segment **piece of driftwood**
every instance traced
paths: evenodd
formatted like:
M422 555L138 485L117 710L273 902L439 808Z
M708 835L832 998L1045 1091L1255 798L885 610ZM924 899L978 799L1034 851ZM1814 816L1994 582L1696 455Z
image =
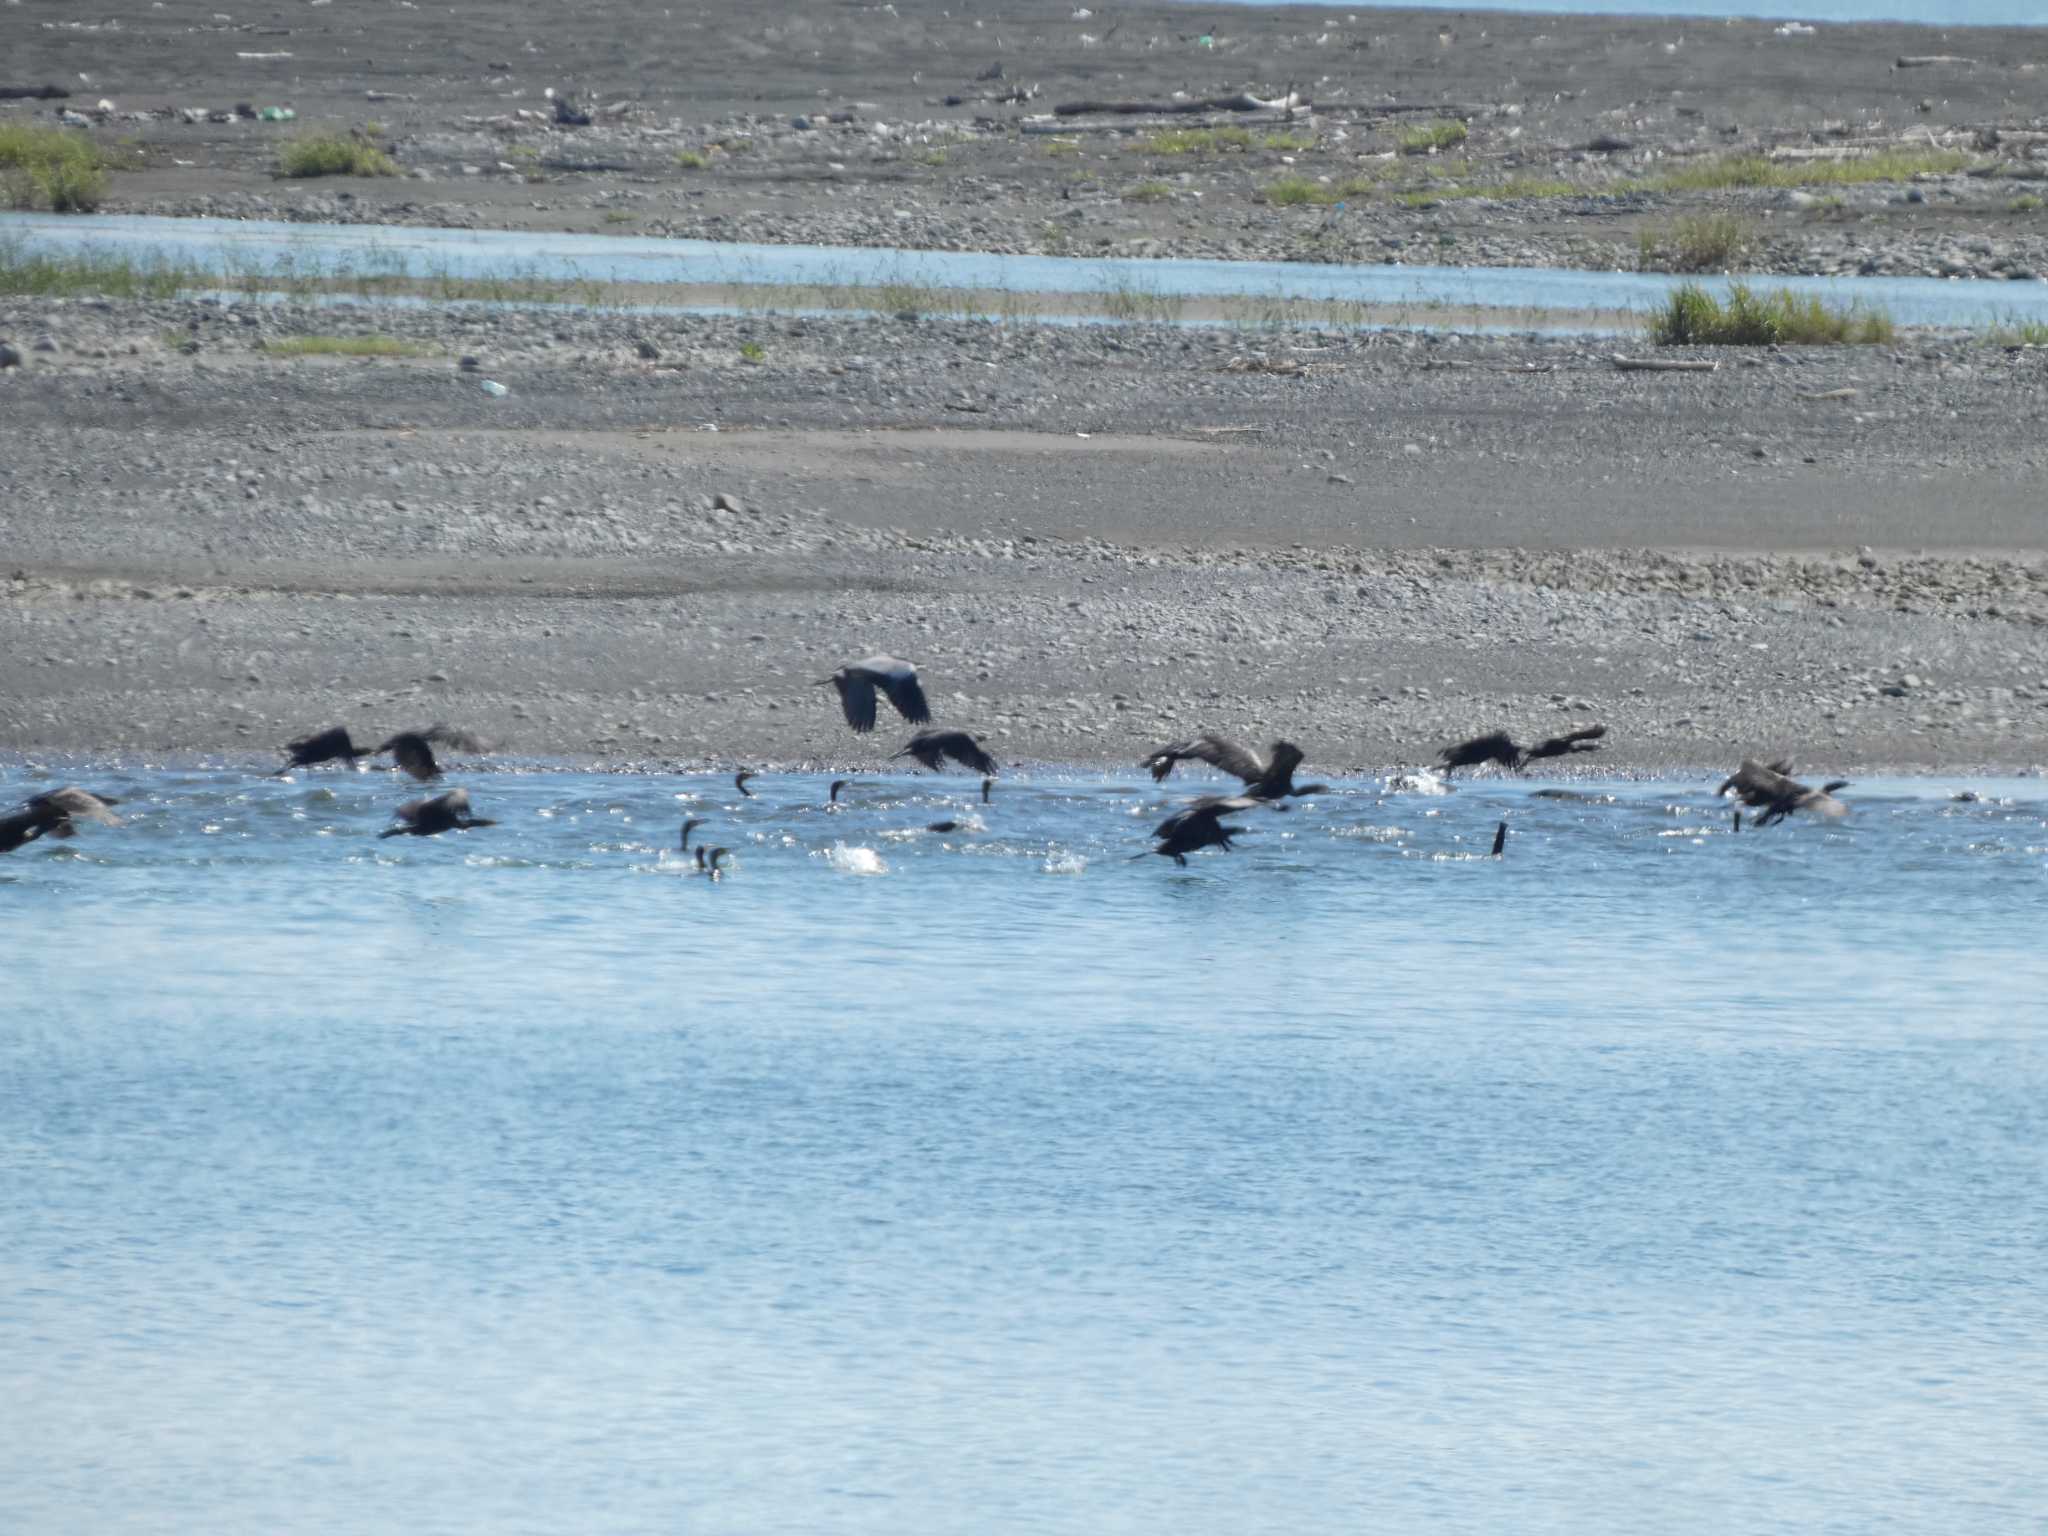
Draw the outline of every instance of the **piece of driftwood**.
M1962 66L1973 67L1979 62L1975 59L1959 56L1939 54L1929 55L1899 56L1895 66L1900 69L1942 66Z
M47 84L39 87L0 86L0 100L35 100L68 99L71 93L66 89Z
M1253 112L1264 111L1279 112L1309 109L1313 103L1291 92L1281 98L1261 99L1248 93L1183 101L1080 101L1057 104L1052 110L1059 117L1091 115L1172 115L1212 111Z
M1851 400L1858 396L1859 391L1851 386L1822 391L1803 393L1798 398L1807 401L1818 402Z
M1189 429L1196 433L1209 436L1261 434L1269 430L1263 426L1251 425L1216 425L1214 426L1196 426Z
M1614 367L1621 371L1696 372L1716 371L1720 365L1718 361L1651 358L1632 358L1617 354L1612 357Z

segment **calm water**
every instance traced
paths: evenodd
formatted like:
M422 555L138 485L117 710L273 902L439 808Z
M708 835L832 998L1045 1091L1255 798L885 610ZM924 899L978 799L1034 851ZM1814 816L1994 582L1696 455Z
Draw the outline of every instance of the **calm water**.
M1286 813L1257 812L1238 854L1130 862L1163 802L1140 778L1033 776L976 805L974 779L867 779L829 813L822 779L761 779L743 804L722 780L493 773L468 780L493 829L430 840L372 838L403 791L388 776L69 771L126 799L129 824L0 858L8 987L0 1049L0 1529L385 1532L2039 1531L2048 1527L2048 1357L2048 785L1858 784L1851 819L1731 836L1705 785L1615 785L1613 803L1557 803L1499 783L1432 798L1352 785ZM662 855L686 812L739 859L716 885ZM1515 828L1504 861L1479 858L1502 815Z
M1083 258L879 248L727 243L653 237L113 215L0 214L0 237L28 253L95 253L254 279L362 278L382 274L415 278L512 279L560 283L792 288L888 285L1053 295L1127 292L1200 301L1245 298L1355 303L1406 311L1409 324L1428 326L1432 309L1505 310L1522 330L1540 327L1545 311L1579 317L1598 312L1648 313L1688 281L1723 295L1737 279L1569 269L1454 267L1161 258ZM1902 325L1979 327L2048 319L2048 282L2006 280L1772 275L1767 284L1841 304L1875 305ZM1438 317L1436 324L1471 329L1471 317ZM718 303L680 308L721 313Z

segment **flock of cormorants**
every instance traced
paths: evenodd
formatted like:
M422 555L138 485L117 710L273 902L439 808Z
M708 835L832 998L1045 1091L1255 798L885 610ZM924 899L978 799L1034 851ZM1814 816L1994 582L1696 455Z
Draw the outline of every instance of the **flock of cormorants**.
M1290 741L1275 741L1264 757L1223 738L1206 734L1152 751L1140 763L1162 784L1182 761L1201 761L1244 781L1238 794L1204 796L1173 812L1154 829L1152 853L1186 866L1186 854L1211 847L1229 851L1247 828L1225 822L1226 816L1329 790L1324 784L1297 785L1293 777L1305 754ZM370 751L358 747L344 727L332 727L289 742L286 763L273 777L338 760L353 769L361 758L391 757L395 768L424 783L442 777L434 746L467 753L487 752L488 744L471 734L437 723L423 730L398 732ZM1717 790L1738 800L1732 826L1741 831L1743 806L1761 829L1801 811L1835 820L1848 812L1834 796L1848 781L1831 781L1816 790L1791 778L1789 761L1745 761ZM913 665L892 657L876 656L841 668L819 683L835 685L847 725L858 734L875 729L879 693L912 725L928 725L932 714ZM71 786L36 794L0 820L0 854L44 837L71 838L82 820L118 827L114 798ZM1491 765L1516 773L1536 762L1596 751L1607 727L1594 724L1523 748L1505 732L1489 733L1445 748L1436 759L1446 778L1458 769ZM469 791L457 788L403 803L379 837L426 836L497 825L471 813ZM999 770L997 762L969 732L924 728L890 759L910 758L936 773L950 760L982 775L982 800L988 802ZM716 880L731 850L698 845L696 867ZM706 822L692 817L682 824L680 852L691 853L690 834ZM736 791L751 799L752 770L734 775ZM1491 852L1504 854L1507 826L1499 824ZM835 805L849 780L833 781L828 800ZM938 822L929 830L952 831L957 822Z

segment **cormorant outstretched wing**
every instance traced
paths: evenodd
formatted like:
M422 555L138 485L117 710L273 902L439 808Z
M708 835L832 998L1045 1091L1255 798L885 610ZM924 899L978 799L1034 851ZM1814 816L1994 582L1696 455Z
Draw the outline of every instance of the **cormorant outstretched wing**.
M1163 783L1178 762L1198 759L1250 783L1260 779L1267 773L1267 765L1252 752L1237 743L1206 733L1191 740L1161 748L1148 755L1141 765L1150 770L1155 780Z
M1521 750L1505 731L1497 731L1461 742L1445 749L1439 755L1439 762L1446 772L1491 761L1509 769L1515 767L1522 758Z
M929 731L917 733L895 757L912 756L929 771L942 771L944 759L949 757L966 767L989 777L998 773L998 765L969 732L956 731Z
M1597 724L1545 740L1527 751L1522 758L1524 762L1598 750L1593 744L1607 735L1607 727Z

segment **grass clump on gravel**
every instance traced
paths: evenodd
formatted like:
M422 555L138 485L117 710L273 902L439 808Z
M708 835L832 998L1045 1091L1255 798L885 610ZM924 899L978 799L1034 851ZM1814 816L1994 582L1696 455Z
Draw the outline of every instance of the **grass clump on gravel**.
M1723 272L1743 266L1756 243L1755 231L1747 221L1726 213L1684 216L1661 229L1645 229L1639 235L1639 269L1646 271L1689 272Z
M1159 155L1175 155L1205 153L1214 154L1227 150L1242 151L1249 149L1253 141L1251 133L1242 127L1225 127L1198 129L1166 129L1155 132L1140 142L1139 147L1144 152Z
M1267 203L1274 206L1326 206L1372 194L1377 188L1377 182L1364 178L1354 178L1341 182L1325 182L1299 175L1289 175L1278 178L1263 189L1262 194Z
M1465 142L1468 137L1468 129L1462 121L1443 119L1430 122L1402 132L1398 140L1399 149L1405 154L1423 154L1436 152Z
M1167 183L1159 181L1147 181L1135 185L1125 190L1121 195L1123 202L1158 203L1169 201L1172 196L1172 189Z
M396 176L399 169L396 162L384 151L363 139L342 135L305 136L287 143L280 152L279 172L285 178L309 178L335 175L370 177Z
M1985 339L1989 344L2010 347L2048 347L2048 321L2013 319L1997 325L1985 335Z
M1950 173L1969 166L1972 157L1958 151L1898 149L1860 157L1831 160L1779 161L1755 154L1728 155L1686 166L1638 184L1641 190L1659 192L1748 188L1792 188L1904 181L1922 173Z
M97 210L109 186L105 156L93 142L81 134L26 124L0 124L0 192L8 204L17 209L44 207L61 212Z
M1818 296L1802 296L1784 288L1761 293L1743 284L1732 284L1725 303L1698 284L1688 283L1676 289L1650 321L1651 338L1659 345L1828 345L1889 343L1896 333L1887 313L1853 304L1847 308L1831 307Z
M418 357L432 355L432 349L403 339L382 335L341 336L337 335L308 335L283 338L266 342L265 352L281 357L334 356L362 358Z

